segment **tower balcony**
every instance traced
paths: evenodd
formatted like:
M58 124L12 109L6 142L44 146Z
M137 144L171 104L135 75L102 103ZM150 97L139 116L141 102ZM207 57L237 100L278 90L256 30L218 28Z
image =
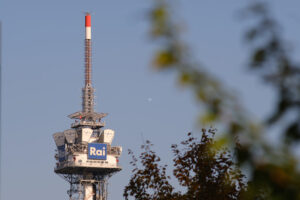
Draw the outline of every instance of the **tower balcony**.
M120 171L122 169L120 165L118 163L116 164L112 164L106 161L102 160L89 160L86 162L67 161L61 162L57 162L57 166L54 169L55 172L59 174L81 174L84 172L89 172L99 174L108 174Z

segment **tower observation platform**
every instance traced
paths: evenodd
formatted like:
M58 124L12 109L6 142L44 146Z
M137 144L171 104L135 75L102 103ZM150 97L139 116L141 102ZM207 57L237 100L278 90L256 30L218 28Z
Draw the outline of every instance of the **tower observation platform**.
M92 87L91 48L91 17L88 12L85 17L85 82L84 87L82 90L82 111L77 112L70 115L68 117L75 120L75 122L71 124L71 128L67 130L53 134L54 141L57 147L55 155L56 163L54 171L63 178L70 183L70 189L68 190L69 200L107 200L107 191L108 179L115 173L122 169L118 162L122 152L122 146L112 146L112 142L116 133L110 129L103 129L105 123L101 120L108 114L104 113L98 113L94 111L94 88Z

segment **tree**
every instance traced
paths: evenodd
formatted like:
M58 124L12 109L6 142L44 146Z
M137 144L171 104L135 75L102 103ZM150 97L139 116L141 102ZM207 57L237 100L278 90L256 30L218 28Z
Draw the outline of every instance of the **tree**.
M166 174L166 166L160 165L160 158L151 149L152 144L148 141L142 147L143 151L139 157L141 165L141 169L138 164L138 160L130 150L133 160L131 163L134 167L132 176L124 192L125 199L131 196L139 200L189 200L194 199L213 200L217 199L228 200L239 199L240 195L245 188L244 176L238 168L234 164L231 158L229 151L217 144L214 140L215 130L211 129L207 130L203 129L201 139L193 137L191 133L188 134L188 137L185 141L181 142L182 148L177 145L172 145L172 150L174 154L174 165L173 174L183 188L184 192L179 192L175 191L173 186L169 182L170 178Z
M292 148L299 144L300 136L300 128L299 124L300 118L300 65L292 59L291 53L280 33L281 28L269 12L267 4L259 2L251 2L250 6L241 12L246 16L257 19L255 25L247 30L245 34L250 50L248 62L250 69L257 71L263 80L275 89L277 96L277 102L270 117L261 123L254 122L228 88L206 70L204 66L197 64L192 57L188 46L181 38L180 26L170 11L172 1L162 0L156 0L149 16L151 24L150 33L154 41L159 44L153 59L153 67L162 71L173 71L177 73L179 82L187 88L192 90L201 107L201 125L222 123L226 137L230 144L236 144L235 159L240 167L247 166L248 181L246 190L242 191L240 199L274 199L278 200L293 199L300 199L300 181L299 160L295 156ZM284 127L280 139L280 145L272 146L260 136L267 133L271 125ZM287 115L289 116L289 120L283 120Z

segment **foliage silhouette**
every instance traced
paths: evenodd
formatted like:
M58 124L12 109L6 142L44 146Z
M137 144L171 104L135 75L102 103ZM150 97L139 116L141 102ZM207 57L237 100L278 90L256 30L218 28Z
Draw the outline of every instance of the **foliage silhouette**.
M152 144L148 141L142 147L143 151L139 157L139 159L135 157L132 151L129 152L132 156L133 174L128 185L125 189L124 194L125 200L132 196L136 199L143 200L187 200L194 199L213 200L217 199L232 200L238 199L245 187L244 176L238 168L234 164L228 150L216 144L214 140L215 130L211 129L207 130L203 129L201 139L193 137L191 133L188 134L188 138L181 143L182 149L177 145L172 145L172 150L174 154L173 164L174 164L173 174L183 188L184 193L175 191L173 186L169 183L170 177L166 175L167 165L160 165L160 158L151 149ZM142 166L139 166L139 160L140 162Z

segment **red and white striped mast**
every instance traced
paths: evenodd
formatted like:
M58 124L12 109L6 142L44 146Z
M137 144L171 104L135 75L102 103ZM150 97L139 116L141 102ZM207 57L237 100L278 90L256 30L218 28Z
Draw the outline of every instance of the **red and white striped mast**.
M87 113L93 113L94 111L94 90L92 86L92 71L91 67L92 63L91 58L92 55L91 50L91 16L88 12L85 17L85 86L83 89L83 95L82 112Z
M90 85L91 85L91 17L89 13L87 13L85 17L85 86Z

